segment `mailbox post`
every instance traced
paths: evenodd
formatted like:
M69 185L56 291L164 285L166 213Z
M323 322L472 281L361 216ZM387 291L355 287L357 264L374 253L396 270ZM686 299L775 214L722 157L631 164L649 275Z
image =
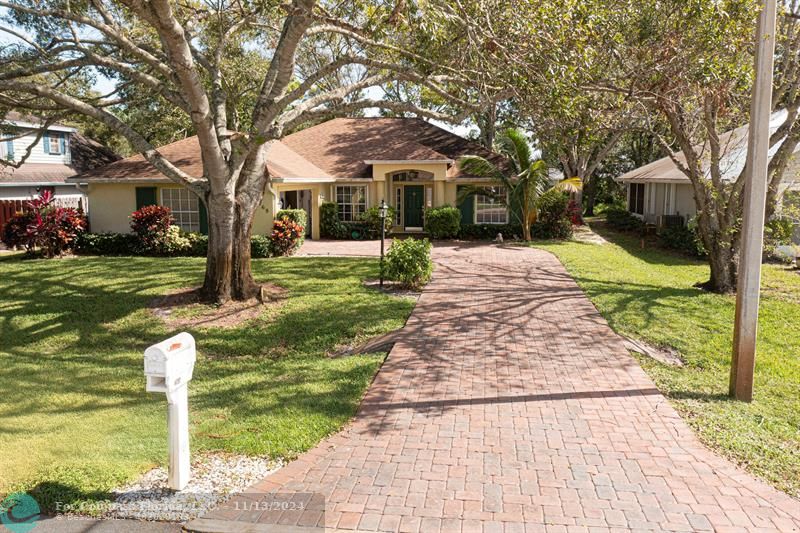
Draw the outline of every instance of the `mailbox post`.
M190 476L190 460L188 410L188 382L192 379L193 369L196 359L195 339L188 333L181 333L147 348L144 354L144 371L146 378L146 391L165 393L168 401L169 467L168 484L172 490L182 490L188 483Z

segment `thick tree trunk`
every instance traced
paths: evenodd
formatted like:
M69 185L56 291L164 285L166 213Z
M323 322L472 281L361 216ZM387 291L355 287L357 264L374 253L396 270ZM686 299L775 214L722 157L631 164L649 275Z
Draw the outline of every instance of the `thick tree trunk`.
M209 195L207 203L209 226L209 237L205 279L202 289L203 297L209 301L222 304L232 299L239 300L246 300L258 296L259 288L252 276L251 267L251 249L250 241L252 221L256 206L242 198L235 199L230 195L221 195Z
M738 238L734 235L727 237L722 236L734 233L732 228L722 228L716 231L701 221L698 228L702 240L707 252L710 269L710 279L701 286L710 291L720 293L732 293L736 291L738 270Z

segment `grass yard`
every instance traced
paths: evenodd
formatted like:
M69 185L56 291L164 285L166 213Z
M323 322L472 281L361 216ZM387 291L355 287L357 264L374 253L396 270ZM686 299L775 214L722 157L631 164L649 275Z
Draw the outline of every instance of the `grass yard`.
M607 231L600 223L594 228L613 244L599 245L575 242L534 244L557 255L608 322L619 333L663 346L671 346L679 350L687 364L684 368L669 367L643 357L639 359L643 367L708 446L793 496L800 497L800 273L775 265L765 265L755 378L755 401L750 404L731 401L727 396L734 312L734 297L707 293L692 286L696 283L706 281L709 274L707 264L655 249L641 250L638 238Z
M165 395L145 393L142 354L145 347L174 333L146 308L153 298L179 288L200 285L205 261L197 258L72 258L47 261L0 257L0 451L0 495L14 490L33 491L39 503L50 507L54 501L75 502L106 498L108 490L167 460ZM361 397L381 363L382 353L332 359L325 355L333 346L400 328L413 308L413 301L390 297L362 287L363 278L378 276L377 259L291 258L253 261L256 278L288 288L290 296L279 306L267 307L260 317L235 329L206 329L194 331L200 351L189 393L193 451L223 451L291 458L341 427L354 414Z

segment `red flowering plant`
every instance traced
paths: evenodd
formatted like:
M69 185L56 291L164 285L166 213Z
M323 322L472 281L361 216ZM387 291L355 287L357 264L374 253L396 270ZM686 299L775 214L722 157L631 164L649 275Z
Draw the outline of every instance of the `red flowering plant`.
M282 218L274 221L272 233L270 237L270 243L271 251L273 256L287 256L292 254L297 248L304 233L304 228L287 217Z
M131 214L131 228L138 238L138 247L140 252L150 254L159 254L163 253L167 250L169 238L169 229L173 222L171 211L168 207L156 205L150 205L141 208Z
M55 199L51 191L45 190L35 199L26 203L27 210L16 214L4 227L2 239L8 247L23 247L28 254L34 254L38 249L46 257L50 258L61 255L71 248L77 236L86 230L87 224L86 217L80 210L69 207L62 207L55 204Z
M578 226L583 225L582 211L580 207L574 199L571 199L568 205L567 210L567 214L572 224Z

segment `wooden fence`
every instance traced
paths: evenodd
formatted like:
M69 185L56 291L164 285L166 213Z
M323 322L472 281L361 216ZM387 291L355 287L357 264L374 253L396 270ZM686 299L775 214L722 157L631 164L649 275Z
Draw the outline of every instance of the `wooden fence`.
M21 211L25 211L29 209L27 205L28 202L24 200L0 200L0 233L2 233L5 223L17 213Z

